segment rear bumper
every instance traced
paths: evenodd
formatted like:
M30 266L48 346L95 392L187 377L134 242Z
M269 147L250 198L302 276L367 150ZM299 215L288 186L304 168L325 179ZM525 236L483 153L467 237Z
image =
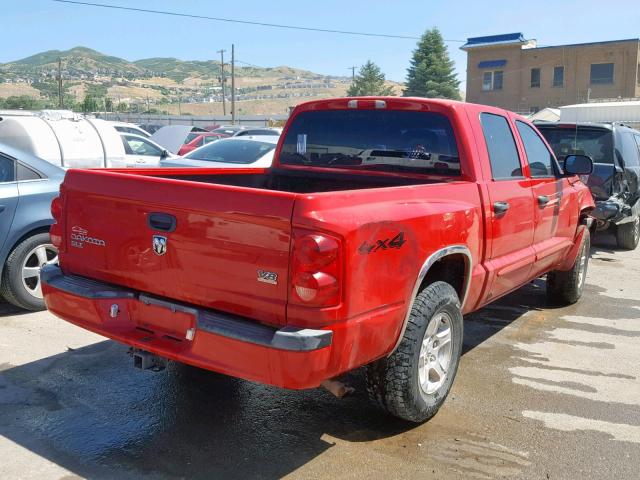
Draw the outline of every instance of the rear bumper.
M41 279L46 304L50 311L63 319L86 329L131 346L177 361L230 375L286 388L298 389L315 387L328 378L333 336L333 330L302 329L287 327L277 329L231 315L177 303L77 276L64 274L60 268L50 265L42 270Z

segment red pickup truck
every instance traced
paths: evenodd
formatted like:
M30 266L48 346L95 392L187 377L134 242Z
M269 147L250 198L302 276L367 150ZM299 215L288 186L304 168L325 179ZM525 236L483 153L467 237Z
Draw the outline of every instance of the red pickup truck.
M63 319L133 347L134 359L142 366L159 366L159 359L168 359L242 378L291 389L312 388L365 364L370 395L392 414L417 423L432 417L446 398L456 373L463 344L463 316L545 274L548 294L556 302L575 303L583 291L589 253L589 212L594 206L591 195L577 175L590 173L593 165L588 157L569 156L562 171L547 143L526 119L501 109L444 100L366 97L312 101L295 108L278 144L272 169L240 169L70 170L51 209L56 222L51 231L52 242L59 248L60 266L42 269L42 287L48 309Z

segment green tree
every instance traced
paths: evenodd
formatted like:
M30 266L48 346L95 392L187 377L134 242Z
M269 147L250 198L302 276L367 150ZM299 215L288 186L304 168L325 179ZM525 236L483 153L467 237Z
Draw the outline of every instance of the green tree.
M432 28L423 34L414 51L410 66L407 72L406 87L404 91L404 96L410 96L438 98L460 99L459 87L460 83L457 79L454 69L454 63L450 58L441 33L437 28Z
M360 69L352 84L347 91L347 96L382 96L393 95L393 88L385 85L385 76L377 65L369 59Z
M0 99L0 108L13 109L36 110L41 109L43 106L42 102L35 98L27 95L23 95L19 96L11 96L5 99Z
M99 110L99 104L97 99L89 95L86 95L82 103L80 104L80 108L83 112L87 113L91 112L95 112Z

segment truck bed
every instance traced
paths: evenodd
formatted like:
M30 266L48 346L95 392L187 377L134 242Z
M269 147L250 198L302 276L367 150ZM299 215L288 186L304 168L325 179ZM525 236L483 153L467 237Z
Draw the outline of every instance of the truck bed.
M287 169L272 169L259 172L233 173L223 172L219 173L195 172L191 169L186 172L182 170L178 173L154 170L147 173L156 177L223 185L246 187L267 190L295 193L319 193L323 192L380 188L432 183L446 179L433 179L403 176L373 175L369 172L365 175L338 171L334 168L329 172Z

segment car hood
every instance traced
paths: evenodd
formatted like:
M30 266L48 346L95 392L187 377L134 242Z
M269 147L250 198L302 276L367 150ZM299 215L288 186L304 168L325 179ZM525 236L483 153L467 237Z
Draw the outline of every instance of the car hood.
M172 153L177 154L187 136L192 130L193 127L188 125L172 125L159 128L150 138L151 140L160 145Z

